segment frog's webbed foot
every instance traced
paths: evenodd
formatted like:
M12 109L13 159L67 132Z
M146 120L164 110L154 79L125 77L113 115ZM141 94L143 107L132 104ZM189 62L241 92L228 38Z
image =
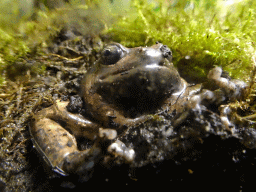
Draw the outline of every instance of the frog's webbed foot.
M109 149L107 149L109 153L113 154L113 155L122 157L126 162L132 162L134 160L135 156L135 151L131 148L126 147L126 145L122 142L119 140L117 140L111 144L108 148Z
M181 124L188 116L192 112L197 113L199 118L202 110L206 106L210 104L214 104L216 106L220 106L224 101L228 99L231 101L244 99L247 93L248 89L247 84L242 81L236 80L231 80L227 78L221 77L222 71L221 67L216 67L209 71L208 78L216 85L220 88L213 91L208 90L204 89L198 94L188 97L187 101L183 110L179 112L177 116L174 118L173 125L175 127ZM228 132L235 125L228 119L228 115L231 113L228 107L221 106L219 109L221 122Z
M198 114L199 117L201 114L202 108L204 108L203 102L206 101L209 103L210 103L214 102L217 98L215 96L214 92L207 90L203 89L200 94L193 95L187 98L187 102L185 102L184 107L178 111L178 113L174 118L172 124L174 128L181 124L181 123L185 121L191 112L191 111Z
M216 65L216 67L210 70L207 77L210 80L216 85L224 92L226 97L228 97L231 101L240 100L244 99L248 93L248 86L245 82L235 79L231 79L223 77L222 76L222 72L223 72L221 67L217 67Z

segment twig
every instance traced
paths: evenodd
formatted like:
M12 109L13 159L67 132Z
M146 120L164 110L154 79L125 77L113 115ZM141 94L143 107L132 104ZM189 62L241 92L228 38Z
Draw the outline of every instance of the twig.
M66 57L56 54L50 54L51 56L55 56L61 59L67 60L70 61L76 61L81 59L85 56L80 56L76 58L72 59Z

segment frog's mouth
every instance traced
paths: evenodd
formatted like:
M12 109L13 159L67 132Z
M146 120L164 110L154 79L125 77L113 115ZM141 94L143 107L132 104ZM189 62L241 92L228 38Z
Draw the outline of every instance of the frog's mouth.
M152 50L147 50L146 53L148 55L155 56L148 59L148 56L144 58L139 61L133 62L139 64L132 64L132 67L128 68L123 68L121 67L119 68L113 65L112 68L106 69L105 67L105 72L104 74L100 76L99 80L103 83L107 83L111 84L111 83L123 81L122 79L136 78L139 76L140 78L142 74L148 74L148 80L151 80L150 76L152 76L152 74L156 74L160 77L166 74L167 72L171 76L173 75L173 71L177 76L178 74L177 70L173 67L173 66L171 62L172 58L171 56L164 58L160 55L159 52L156 52ZM158 57L162 57L160 60Z
M160 60L158 59L153 59L151 58L149 62L146 63L148 64L140 64L140 62L138 62L139 64L132 66L134 67L128 68L117 68L116 66L116 70L113 70L113 71L105 68L105 73L99 77L100 81L104 82L105 81L111 82L111 78L113 82L116 78L117 82L120 78L124 78L126 76L130 76L130 74L134 74L134 72L139 71L143 68L149 69L156 72L165 68L166 70L170 70L170 66L172 66L171 62L172 58L173 57L168 57ZM115 66L113 65L112 67L114 68ZM152 55L152 53L151 52L150 54ZM156 54L157 53L153 53L154 54ZM144 60L143 62L145 62ZM110 67L109 65L108 67ZM175 68L174 70L176 70ZM109 70L109 72L107 71ZM159 75L161 75L160 73Z

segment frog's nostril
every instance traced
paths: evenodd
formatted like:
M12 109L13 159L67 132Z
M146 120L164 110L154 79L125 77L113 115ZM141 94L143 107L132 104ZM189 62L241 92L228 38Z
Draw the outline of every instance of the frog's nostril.
M160 47L160 51L161 51L164 58L171 58L172 57L172 53L170 49L165 45L163 45Z

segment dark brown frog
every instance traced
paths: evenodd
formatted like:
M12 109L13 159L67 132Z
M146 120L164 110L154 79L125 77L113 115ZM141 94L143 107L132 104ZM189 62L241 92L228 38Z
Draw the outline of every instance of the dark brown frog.
M87 74L81 84L81 96L83 100L86 113L86 118L79 114L74 114L67 111L68 102L60 101L48 108L42 110L36 114L30 128L32 139L38 151L42 154L46 161L55 171L63 175L70 173L81 174L89 173L101 157L103 153L111 153L115 155L123 157L126 161L133 161L136 152L132 149L127 148L121 141L115 140L126 128L137 126L151 118L151 114L156 114L164 110L172 111L175 109L179 115L174 119L173 126L178 126L186 117L186 112L190 109L200 110L200 103L204 100L211 102L218 102L223 98L211 91L207 90L202 90L200 85L192 86L188 86L184 79L181 78L178 72L171 63L172 53L168 47L159 43L150 47L145 47L127 48L117 43L112 43L104 48L101 54L101 57ZM209 78L213 80L215 84L223 89L225 97L240 97L240 94L235 95L229 92L233 88L237 89L237 93L243 92L246 86L243 82L228 83L229 81L221 77L220 68L215 68L209 73ZM77 147L76 137L80 136L95 140L95 144L90 148L80 152ZM106 139L112 141L104 152L98 141ZM223 79L226 80L223 86ZM231 84L235 86L230 87Z
M87 74L81 86L81 94L85 103L85 106L90 116L105 127L115 127L118 129L129 126L134 125L147 119L146 115L154 112L159 108L163 106L167 98L176 96L183 90L185 90L186 83L179 75L177 71L171 63L172 55L171 51L165 46L161 44L157 44L151 47L141 47L128 49L119 44L111 44L104 48L101 59L97 62L95 67Z

